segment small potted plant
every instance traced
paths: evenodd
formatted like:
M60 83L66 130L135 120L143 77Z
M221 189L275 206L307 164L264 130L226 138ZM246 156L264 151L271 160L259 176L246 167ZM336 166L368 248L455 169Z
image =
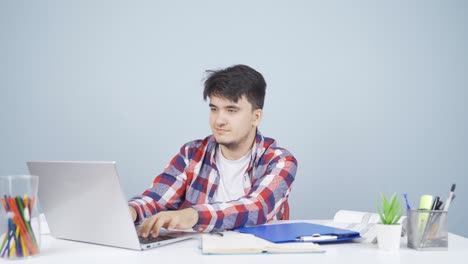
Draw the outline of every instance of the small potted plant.
M380 193L381 202L377 204L377 210L380 217L381 223L377 225L377 235L378 245L380 249L389 250L396 250L400 248L400 241L402 226L398 221L399 221L403 213L401 206L401 199L395 193L388 199L384 194Z

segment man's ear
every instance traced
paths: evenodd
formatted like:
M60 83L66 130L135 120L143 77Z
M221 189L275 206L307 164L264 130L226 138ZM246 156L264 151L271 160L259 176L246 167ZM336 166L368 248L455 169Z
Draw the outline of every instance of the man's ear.
M261 120L262 120L263 114L263 110L261 109L256 109L255 111L254 109L253 116L254 114L253 126L258 126Z

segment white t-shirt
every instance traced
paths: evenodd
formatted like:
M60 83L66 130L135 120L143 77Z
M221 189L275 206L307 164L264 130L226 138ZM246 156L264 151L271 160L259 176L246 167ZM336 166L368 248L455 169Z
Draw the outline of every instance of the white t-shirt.
M216 153L216 165L219 171L220 179L218 187L214 195L214 200L218 202L226 202L236 200L245 195L244 188L244 174L247 168L250 161L252 150L251 150L244 156L237 160L229 160L225 158L222 154L221 150L218 145Z

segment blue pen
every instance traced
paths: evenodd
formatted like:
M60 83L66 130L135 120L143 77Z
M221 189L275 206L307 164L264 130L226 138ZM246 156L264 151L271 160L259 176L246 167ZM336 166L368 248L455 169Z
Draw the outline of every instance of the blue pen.
M407 209L410 210L411 210L411 207L408 200L407 193L403 193L404 199L405 197L406 205Z

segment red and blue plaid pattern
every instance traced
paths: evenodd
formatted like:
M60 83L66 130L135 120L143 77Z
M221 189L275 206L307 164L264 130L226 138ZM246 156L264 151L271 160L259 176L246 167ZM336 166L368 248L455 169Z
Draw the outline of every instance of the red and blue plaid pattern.
M192 207L198 212L199 218L198 223L194 226L195 230L204 232L227 230L243 226L263 224L272 220L284 220L289 218L288 202L287 201L297 169L297 162L290 152L282 148L277 147L274 139L263 137L258 131L249 165L244 175L244 186L245 196L233 201L225 202L215 202L213 197L219 183L219 175L215 161L215 155L217 144L213 136L187 143L180 149L180 153L174 157L164 171L154 179L152 186L141 195L131 199L129 203L137 212L137 225L144 219L164 210L174 210Z

